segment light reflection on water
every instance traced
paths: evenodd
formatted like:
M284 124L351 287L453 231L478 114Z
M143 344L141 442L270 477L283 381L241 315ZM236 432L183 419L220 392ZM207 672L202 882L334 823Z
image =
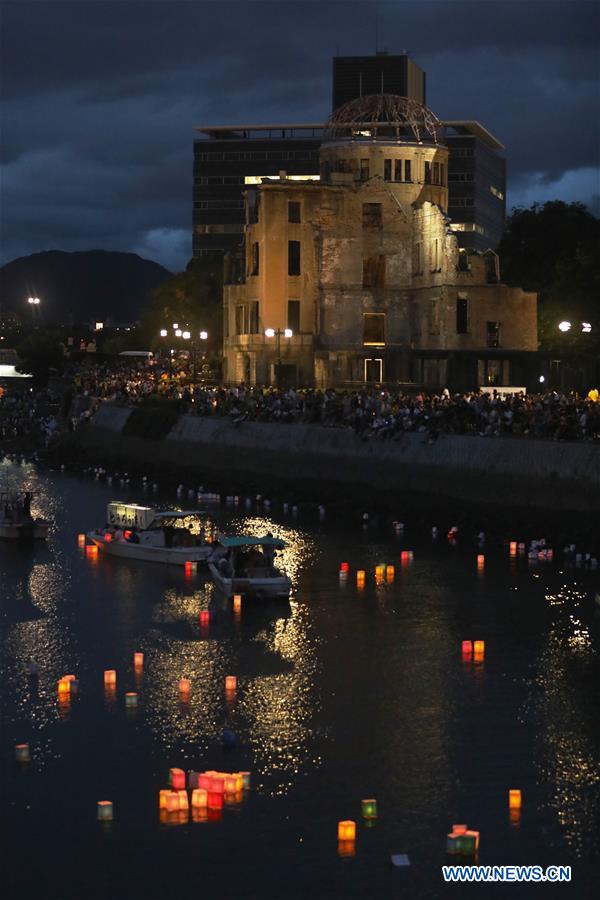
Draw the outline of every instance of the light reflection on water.
M112 488L59 475L42 476L32 466L4 466L16 483L38 491L35 508L53 522L48 546L14 552L0 546L0 639L4 761L11 760L15 741L30 740L37 770L48 773L47 782L36 784L35 814L43 821L40 805L64 776L64 761L78 748L85 772L100 772L101 786L86 794L89 775L73 777L71 793L86 809L108 790L119 794L119 813L137 828L140 850L151 846L157 823L153 794L170 765L252 770L252 818L245 821L242 840L225 814L221 828L255 857L262 886L265 841L277 844L283 870L291 872L290 897L308 896L297 851L300 832L318 872L329 872L329 841L338 818L357 816L362 791L379 798L383 814L372 835L362 836L354 872L339 870L340 884L326 896L395 897L397 885L388 883L381 864L398 840L410 849L423 882L412 886L414 898L435 896L444 836L452 820L481 825L489 862L514 862L510 841L517 833L524 862L536 861L541 832L549 862L591 858L598 851L600 747L594 702L598 668L598 623L590 614L590 590L549 567L532 571L524 560L498 558L487 548L485 573L475 571L474 556L428 539L416 547L409 526L400 540L376 532L308 522L216 508L209 521L224 532L271 533L289 543L277 560L294 582L290 603L258 606L244 600L238 617L201 572L189 580L181 571L111 559L89 559L76 547L76 535L102 519ZM169 864L186 868L184 896L196 896L202 885L179 844L164 845L158 841L144 858L171 853ZM241 897L248 876L230 871L220 831L204 828L203 839ZM57 814L56 830L82 827L81 852L93 855L96 838L80 809ZM516 831L504 809L507 783L515 778L526 788L522 822ZM80 696L69 709L58 707L55 680L69 671L81 678ZM458 651L462 639L486 639L485 662L465 666ZM14 827L19 829L20 787L5 764ZM139 884L127 896L150 896L151 876L132 862ZM117 690L112 698L102 690L102 670L117 668ZM221 745L225 728L234 731L238 745L227 755ZM394 580L375 579L376 564L395 565ZM124 691L138 690L139 708L125 713ZM48 833L33 829L31 843L42 856ZM229 673L239 677L235 697L225 697L224 680ZM30 659L40 665L37 690L25 674ZM181 700L177 684L182 676L192 680L189 700ZM133 672L133 651L144 652L143 673ZM355 569L366 569L365 588L356 589ZM340 582L338 571L342 559L351 563L349 576ZM255 893L280 900L277 884ZM211 610L210 627L200 627L199 611ZM401 556L401 550L415 547L414 560Z

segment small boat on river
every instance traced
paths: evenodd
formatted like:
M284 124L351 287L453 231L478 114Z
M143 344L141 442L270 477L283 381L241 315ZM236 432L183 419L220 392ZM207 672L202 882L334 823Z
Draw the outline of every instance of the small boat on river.
M177 510L161 510L112 500L107 506L106 526L87 533L87 539L107 555L121 558L157 562L165 564L184 566L188 562L204 565L214 553L215 545L205 541L202 529L197 535L184 525L184 521L200 516L199 511Z
M261 598L288 598L291 588L291 581L288 576L274 565L275 550L286 547L285 542L270 535L259 537L246 535L236 536L220 535L216 544L216 554L220 549L220 555L210 559L208 564L212 579L221 591L228 597L239 594Z
M45 520L33 517L31 513L31 502L34 494L29 491L16 491L2 490L0 494L0 539L22 541L47 540L50 524Z

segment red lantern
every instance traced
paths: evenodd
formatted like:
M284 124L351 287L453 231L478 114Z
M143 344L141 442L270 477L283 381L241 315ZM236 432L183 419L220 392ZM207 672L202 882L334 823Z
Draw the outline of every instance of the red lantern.
M170 768L170 780L171 786L173 791L183 790L186 786L186 779L185 772L178 768Z

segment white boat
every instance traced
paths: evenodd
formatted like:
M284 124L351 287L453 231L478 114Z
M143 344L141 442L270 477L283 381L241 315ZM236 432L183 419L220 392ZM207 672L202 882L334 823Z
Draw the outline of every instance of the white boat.
M30 509L32 497L32 492L26 491L1 491L0 496L0 539L21 541L40 540L47 540L50 523L42 519L32 517Z
M199 516L198 511L174 510L161 510L112 500L107 506L107 526L87 533L87 539L109 556L183 566L187 563L204 564L216 549L213 544L205 542L202 536L194 535L182 524L183 520Z
M288 598L291 587L291 581L287 575L273 565L275 549L282 549L286 546L285 542L270 535L259 537L245 535L237 536L224 536L219 536L216 547L220 555L209 560L209 569L212 579L221 591L228 597L238 594L249 596L269 598Z

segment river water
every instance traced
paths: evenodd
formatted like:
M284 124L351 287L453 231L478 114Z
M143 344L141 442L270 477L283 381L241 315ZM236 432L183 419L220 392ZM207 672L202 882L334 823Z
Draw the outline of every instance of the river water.
M149 500L140 487L118 488L86 478L3 461L0 476L39 492L33 507L53 522L49 542L31 549L0 544L1 760L2 896L22 900L115 900L183 898L289 900L300 898L519 898L547 894L581 898L596 896L600 832L599 623L593 601L598 574L561 563L512 558L502 541L481 550L460 535L455 545L408 521L402 535L386 519L364 529L359 515L321 521L313 508L286 514L275 500L268 516L261 504L206 507L205 520L227 531L273 532L289 541L282 562L294 581L290 604L245 604L237 616L201 573L191 577L160 565L86 558L76 535L102 522L109 499ZM158 796L174 766L186 769L250 770L252 783L241 802L226 806L220 818L176 824L159 821ZM446 835L455 822L480 831L480 864L572 865L571 885L447 885L442 882ZM338 854L337 823L344 818L358 822L354 856ZM56 680L69 672L78 676L79 695L67 705L57 702ZM462 640L485 640L484 662L462 661ZM362 823L360 801L376 797L380 816L371 828ZM107 825L96 822L96 803L112 799L115 820ZM27 741L33 756L29 767L15 764L14 744ZM509 816L508 789L522 789L522 814ZM104 693L103 670L117 669L116 694ZM193 683L189 702L179 700L178 680L185 675ZM395 573L377 583L373 572L377 564L394 565ZM224 696L225 675L238 675L235 698ZM393 868L392 853L408 853L410 867ZM133 651L145 653L143 675L133 671ZM124 693L137 690L139 707L125 710ZM235 732L235 748L223 749L223 729ZM200 628L199 611L211 609L209 630ZM356 568L366 570L365 588L356 588ZM339 580L340 562L349 562L349 578ZM27 676L31 660L40 668L37 680ZM151 499L177 502L168 491ZM475 561L484 552L484 569Z

